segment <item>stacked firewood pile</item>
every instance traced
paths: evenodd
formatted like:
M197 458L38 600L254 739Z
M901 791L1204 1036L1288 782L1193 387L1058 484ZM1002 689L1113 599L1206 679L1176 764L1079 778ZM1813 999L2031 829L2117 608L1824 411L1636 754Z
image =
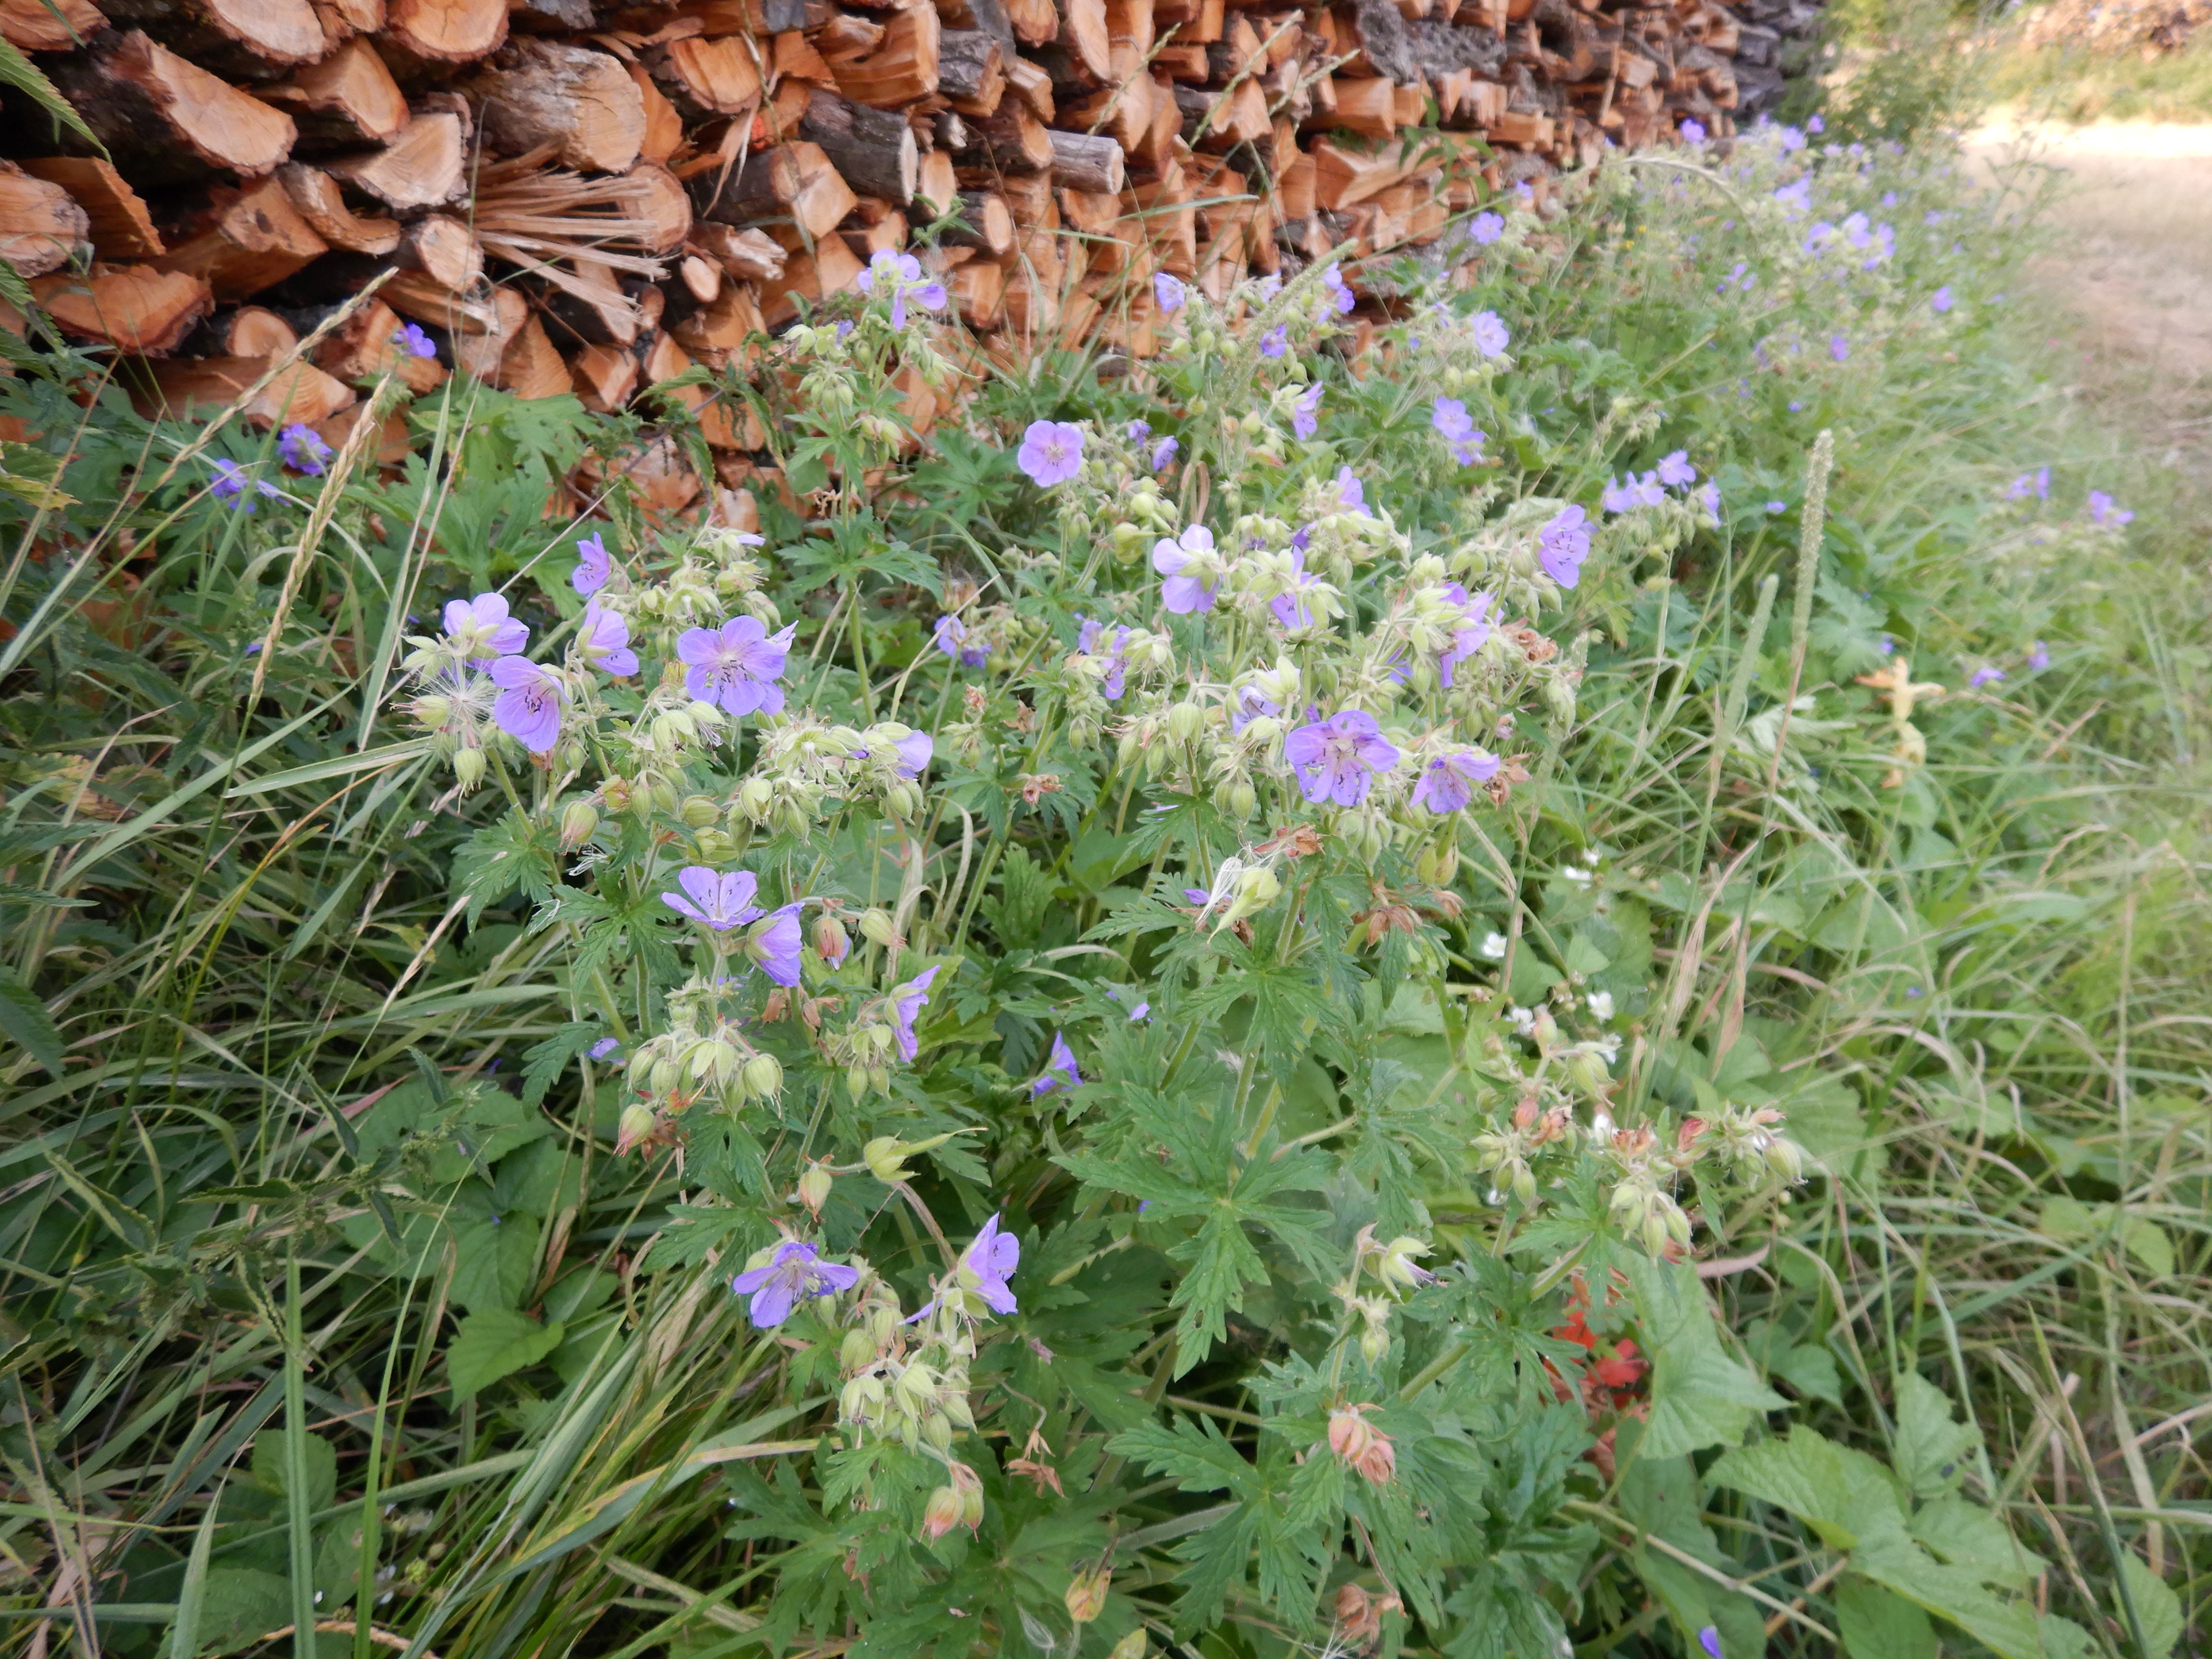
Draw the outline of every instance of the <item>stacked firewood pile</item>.
M526 397L567 393L611 411L702 363L718 369L929 223L940 230L920 252L984 350L1087 342L1140 356L1152 349L1152 273L1165 270L1211 291L1349 246L1361 255L1437 241L1453 216L1512 189L1540 205L1559 170L1697 125L1716 137L1775 100L1784 46L1815 15L1804 0L0 0L0 28L81 115L83 132L14 93L0 167L0 252L67 336L115 349L136 396L175 413L252 394L248 418L342 434L360 416L362 388L392 372L419 395L456 370ZM695 386L707 438L740 476L762 434ZM300 352L301 342L380 276L374 295Z
M2029 12L2022 33L2027 44L2035 48L2087 51L2109 54L2139 52L2147 59L2185 50L2196 32L2212 22L2212 0L2058 0Z

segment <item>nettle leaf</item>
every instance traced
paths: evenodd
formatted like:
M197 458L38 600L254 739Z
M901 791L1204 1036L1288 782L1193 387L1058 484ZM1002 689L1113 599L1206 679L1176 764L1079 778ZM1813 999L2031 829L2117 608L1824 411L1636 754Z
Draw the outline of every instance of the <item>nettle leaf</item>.
M1638 1255L1630 1257L1628 1268L1647 1349L1651 1355L1650 1413L1638 1444L1642 1455L1670 1456L1740 1441L1755 1417L1765 1411L1787 1408L1788 1402L1761 1382L1755 1373L1723 1350L1709 1297L1693 1269L1684 1264L1661 1264Z
M586 1052L605 1034L605 1028L592 1021L566 1022L551 1035L525 1052L522 1097L523 1104L534 1107L541 1103L552 1084L556 1081L574 1058Z
M1955 1488L1964 1478L1965 1462L1980 1439L1976 1427L1952 1421L1952 1402L1943 1392L1915 1373L1907 1373L1900 1386L1898 1401L1898 1429L1893 1450L1896 1469L1917 1498L1935 1498Z

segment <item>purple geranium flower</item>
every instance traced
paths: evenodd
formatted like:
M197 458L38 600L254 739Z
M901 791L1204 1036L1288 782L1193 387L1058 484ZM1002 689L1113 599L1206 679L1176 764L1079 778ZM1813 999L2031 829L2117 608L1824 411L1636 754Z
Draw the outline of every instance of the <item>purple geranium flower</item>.
M1709 1625L1701 1628L1698 1634L1698 1643L1705 1654L1711 1659L1725 1659L1717 1627Z
M2049 467L2043 467L2033 474L2023 473L2014 481L2006 492L2006 499L2013 501L2023 500L2032 494L2040 499L2048 499L2050 477Z
M1678 450L1663 458L1656 471L1659 483L1669 488L1684 488L1696 482L1698 476L1697 469L1687 461L1686 451Z
M1072 423L1038 420L1027 427L1017 458L1020 469L1036 484L1048 489L1075 477L1081 470L1084 456L1085 434L1080 427Z
M1438 816L1464 809L1472 799L1475 785L1488 782L1498 771L1501 761L1482 750L1471 748L1454 750L1430 761L1413 788L1412 801Z
M1030 1084L1031 1097L1036 1097L1054 1091L1080 1086L1084 1081L1073 1053L1060 1032L1056 1030L1043 1073Z
M773 1329L786 1321L800 1300L832 1295L853 1288L860 1275L854 1267L821 1261L816 1244L787 1239L777 1245L769 1263L738 1274L731 1281L733 1294L750 1297L750 1320L757 1329Z
M1487 434L1474 426L1463 401L1438 396L1434 401L1431 422L1433 429L1444 438L1455 461L1463 466L1474 465L1480 458Z
M1840 362L1847 361L1850 356L1850 346L1846 337L1839 333L1832 337L1829 345L1830 353L1834 361Z
M760 967L770 980L781 987L796 987L800 981L801 953L804 939L799 918L802 902L792 902L775 910L753 924L744 944L744 953Z
M1510 333L1503 321L1492 312L1486 310L1477 313L1473 321L1473 337L1477 349L1486 359L1494 359L1504 352L1510 343Z
M1172 314L1184 307L1187 296L1184 285L1178 278L1166 272L1156 272L1153 280L1154 296L1157 307L1164 314Z
M1361 710L1347 709L1293 731L1285 740L1285 755L1295 769L1306 799L1315 804L1330 800L1340 805L1356 805L1367 797L1376 772L1395 766L1401 752L1382 736L1375 717Z
M234 506L243 501L243 510L250 514L256 504L244 496L249 483L261 496L276 498L283 496L281 489L267 481L255 477L237 463L219 458L210 461L216 477L210 487L210 493L217 500Z
M1186 528L1176 540L1157 540L1150 557L1153 569L1165 579L1162 586L1162 602L1169 611L1182 615L1211 609L1216 601L1221 574L1212 533L1206 526L1194 525Z
M1688 145L1702 144L1708 136L1703 125L1693 118L1685 118L1680 125L1679 131L1682 141Z
M1162 439L1153 450L1151 459L1151 470L1156 474L1164 470L1172 460L1179 447L1178 440L1172 435Z
M918 1055L918 1039L913 1024L920 1010L930 1002L927 993L940 968L933 965L912 980L895 988L891 998L892 1021L896 1045L902 1060L911 1063Z
M1123 694L1126 684L1126 643L1129 630L1125 627L1115 626L1105 655L1109 668L1100 684L1102 696L1109 702L1116 702ZM1098 647L1108 625L1102 621L1079 617L1078 653L1085 655L1099 654Z
M493 716L499 726L535 754L550 750L559 733L563 692L559 680L549 671L521 656L501 656L489 665L489 676L500 690L493 703Z
M616 678L626 677L638 672L639 662L635 651L629 648L628 623L621 614L601 610L595 598L588 602L579 627L578 647L585 659L603 672Z
M1292 422L1294 435L1302 441L1312 439L1318 430L1317 412L1327 387L1316 381L1300 394L1293 406Z
M1012 1316L1019 1310L1007 1283L1018 1264L1020 1251L1018 1238L1000 1230L999 1214L994 1213L961 1257L961 1277L963 1288L972 1288L997 1314ZM971 1287L964 1282L972 1276L975 1282Z
M1978 690L1986 685L2004 681L2008 678L2002 670L1991 666L1984 666L1975 671L1970 678L1969 688Z
M571 575L571 585L579 594L588 597L605 586L611 578L611 558L600 535L596 534L579 540L576 548L580 563Z
M775 714L783 707L783 690L777 683L785 668L795 623L770 636L763 623L750 615L732 618L717 629L691 629L678 636L678 655L688 666L685 687L693 698L716 704L731 714Z
M1481 647L1492 630L1486 614L1493 599L1487 592L1469 597L1462 584L1451 583L1443 589L1448 598L1461 608L1462 622L1455 629L1451 643L1439 657L1439 678L1444 689L1454 688L1455 666Z
M1353 474L1348 466L1341 466L1336 478L1339 510L1367 515L1369 511L1365 500L1362 481Z
M1476 215L1469 226L1468 235L1479 246L1488 246L1495 243L1503 236L1505 228L1505 221L1499 214L1486 210Z
M2112 496L2102 491L2092 490L2087 494L2087 505L2089 516L2093 523L2118 528L2131 522L2135 515L2132 511L2117 506Z
M1151 423L1140 419L1130 421L1127 428L1127 437L1132 443L1140 445L1150 437L1152 431Z
M757 878L748 870L723 873L704 866L691 866L678 871L677 879L684 895L665 891L660 896L665 904L684 917L719 933L730 931L757 918L763 913L751 902L757 889Z
M1938 288L1931 296L1929 302L1932 309L1938 313L1946 313L1952 309L1954 301L1952 289L1948 284Z
M283 428L280 434L277 447L280 460L290 470L309 476L320 476L325 471L325 464L334 453L333 448L306 424L295 423Z
M1288 347L1287 325L1279 325L1267 331L1260 342L1259 349L1261 356L1271 360L1279 359L1287 354Z
M2034 642L2028 659L2028 667L2033 672L2042 672L2051 666L2050 654L2044 641L2039 641Z
M869 267L860 274L856 283L863 293L887 292L890 299L890 322L895 331L906 327L908 302L929 312L941 309L947 301L946 289L941 282L925 280L921 264L914 256L890 249L878 249L873 255Z
M965 643L969 635L966 626L956 615L948 614L939 617L933 631L933 641L938 650L950 658L955 658L963 666L981 667L988 659L991 648L988 641L971 646Z
M472 661L520 653L526 647L529 632L527 626L510 617L508 603L501 594L487 592L468 600L452 600L445 605L442 617L444 632L460 655Z
M910 780L918 779L930 763L933 755L933 739L927 732L912 732L907 737L896 740L893 746L897 757L896 769L902 776Z
M1778 514L1787 511L1787 502L1778 499L1773 499L1765 502L1765 511L1771 514Z
M1263 716L1273 717L1281 714L1280 706L1265 695L1256 685L1246 684L1235 691L1231 709L1231 733L1239 733L1254 720Z
M1291 589L1270 600L1270 611L1283 628L1293 630L1314 625L1317 619L1311 610L1305 596L1309 590L1321 585L1321 578L1304 570L1303 549L1294 555L1293 568L1289 576Z
M604 1060L618 1053L621 1045L618 1038L610 1036L599 1039L592 1044L587 1052L588 1057L595 1060Z
M1540 561L1547 574L1561 586L1571 589L1577 586L1580 566L1589 552L1590 535L1583 507L1570 505L1547 522L1540 533Z
M1345 282L1340 269L1332 264L1324 273L1323 283L1332 296L1334 308L1339 314L1348 314L1356 307L1356 297Z
M424 359L436 359L438 348L429 336L416 323L409 322L392 336L392 343L416 357Z

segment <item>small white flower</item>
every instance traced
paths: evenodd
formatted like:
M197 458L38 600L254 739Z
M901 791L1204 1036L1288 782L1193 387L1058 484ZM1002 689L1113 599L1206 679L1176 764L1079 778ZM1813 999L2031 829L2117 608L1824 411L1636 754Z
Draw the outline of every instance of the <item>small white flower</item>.
M1608 1034L1592 1042L1589 1047L1604 1060L1609 1068L1617 1061L1621 1046L1621 1038L1616 1034Z
M1608 1113L1601 1108L1593 1115L1591 1125L1591 1133L1593 1139L1602 1139L1610 1136L1614 1132L1614 1124Z
M1534 1023L1534 1013L1530 1008L1515 1006L1508 1008L1508 1017L1512 1022L1516 1034L1526 1036L1533 1033Z
M1593 1018L1602 1023L1611 1021L1614 1016L1614 1000L1610 993L1599 991L1590 994L1586 1000L1587 1008Z
M1492 932L1488 933L1480 947L1480 955L1486 960L1502 961L1506 955L1509 945L1508 938L1501 933Z
M1589 884L1592 879L1594 872L1583 867L1571 865L1561 868L1559 872L1562 878L1578 885Z

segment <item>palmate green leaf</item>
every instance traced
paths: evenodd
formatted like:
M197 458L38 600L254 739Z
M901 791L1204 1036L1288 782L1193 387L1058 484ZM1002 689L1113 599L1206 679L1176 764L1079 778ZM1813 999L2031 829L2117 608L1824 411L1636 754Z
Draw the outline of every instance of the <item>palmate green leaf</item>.
M2169 1659L2185 1633L2185 1623L2181 1601L2174 1589L2130 1551L2122 1554L2119 1564L2124 1584L2147 1649L2141 1659ZM2126 1610L2115 1595L2115 1611L2126 1626Z
M586 1051L605 1034L605 1028L590 1021L566 1022L550 1036L526 1051L522 1079L522 1102L531 1107L541 1103L553 1083L557 1081L573 1059Z
M470 1399L500 1379L541 1361L560 1345L565 1334L562 1322L555 1321L542 1326L522 1313L502 1309L486 1309L466 1316L447 1350L447 1379L457 1401Z
M1953 1422L1951 1401L1944 1393L1916 1373L1908 1373L1900 1383L1897 1412L1897 1432L1893 1450L1895 1468L1917 1498L1934 1498L1956 1488L1964 1477L1966 1462L1980 1437L1972 1425Z
M1652 1366L1650 1414L1638 1445L1643 1455L1664 1457L1738 1442L1759 1413L1787 1407L1787 1402L1722 1348L1708 1293L1688 1265L1656 1263L1639 1254L1630 1257L1628 1270Z
M498 821L475 831L453 855L452 885L454 893L467 899L466 920L472 927L488 906L519 891L541 905L550 900L558 882L557 848L532 821L512 807Z
M1856 1574L1848 1574L1838 1583L1834 1598L1837 1625L1846 1659L1935 1659L1938 1650L1937 1637L1926 1613L1919 1606Z

